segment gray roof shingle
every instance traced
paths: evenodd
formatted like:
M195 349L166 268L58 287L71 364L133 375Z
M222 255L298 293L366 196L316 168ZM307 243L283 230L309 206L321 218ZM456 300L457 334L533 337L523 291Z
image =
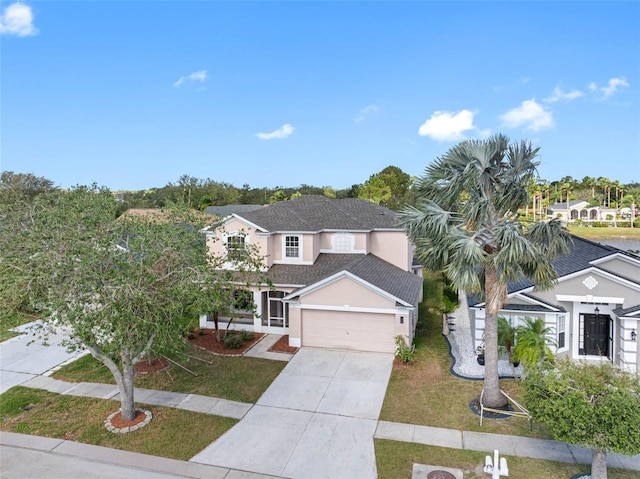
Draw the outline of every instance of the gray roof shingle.
M401 300L412 305L417 304L422 288L422 278L410 272L405 271L371 254L328 254L324 253L319 255L314 265L298 265L276 264L271 267L268 273L271 280L275 285L288 285L302 287L310 286L326 278L342 271L346 271L354 275Z
M214 206L209 206L205 208L204 212L208 214L222 218L230 215L235 213L240 214L246 213L252 211L263 208L263 205L249 204L228 204L230 205Z
M634 256L627 252L605 244L595 242L579 237L572 235L573 244L569 253L559 256L552 261L553 266L559 278L593 267L593 261L618 253L628 256ZM508 293L512 293L533 287L535 285L529 278L523 277L517 281L509 283L508 288ZM468 295L468 300L471 307L484 301L476 295ZM617 273L611 272L617 276L624 277ZM608 271L602 268L597 268L606 271ZM632 279L624 278L633 281Z
M388 208L363 200L350 198L342 199L332 199L316 195L307 195L291 200L279 202L263 208L237 215L270 232L283 231L310 232L326 230L367 231L375 229L401 229L398 225L398 214Z

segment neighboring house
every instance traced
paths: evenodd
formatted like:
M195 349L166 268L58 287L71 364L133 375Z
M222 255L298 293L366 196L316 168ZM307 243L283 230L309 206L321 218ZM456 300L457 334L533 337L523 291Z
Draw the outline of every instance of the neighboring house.
M417 307L422 298L422 267L413 263L413 247L398 222L397 212L360 199L331 199L321 196L303 196L248 212L237 212L225 218L220 227L206 231L209 251L216 254L226 254L229 259L227 267L232 269L235 252L249 244L256 246L264 258L264 266L273 287L262 286L238 291L232 328L267 333L288 334L290 346L308 346L386 352L395 352L394 336L401 335L411 344L417 320ZM200 317L200 327L213 328L212 315ZM256 315L251 310L251 305L255 305Z
M572 200L569 202L558 203L548 206L546 212L548 217L553 218L558 218L565 222L580 220L583 221L614 221L617 213L615 208L604 208L600 206L590 206L588 202L581 200Z
M607 360L625 369L640 372L638 337L640 333L640 257L616 248L573 236L573 246L571 252L552 261L558 277L557 283L549 291L537 291L533 282L524 278L508 286L508 303L502 308L500 315L506 317L513 325L517 325L523 317L542 318L553 331L553 339L557 345L552 348L558 355L591 361ZM468 297L470 315L476 347L482 343L485 317L484 303Z

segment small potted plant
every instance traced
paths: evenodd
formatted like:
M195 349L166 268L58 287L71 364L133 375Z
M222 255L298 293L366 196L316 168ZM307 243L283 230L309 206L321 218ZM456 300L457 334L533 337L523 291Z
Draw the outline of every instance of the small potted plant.
M476 347L476 358L479 365L483 365L484 367L485 361L485 352L484 345L483 345Z

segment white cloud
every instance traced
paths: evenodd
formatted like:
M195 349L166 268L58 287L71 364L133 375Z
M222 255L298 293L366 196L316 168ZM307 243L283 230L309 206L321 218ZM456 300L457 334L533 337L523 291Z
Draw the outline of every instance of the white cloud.
M554 123L553 117L551 112L547 110L533 99L524 101L521 106L513 109L500 116L504 126L512 128L522 127L534 131L538 131L543 129L552 127Z
M560 87L556 86L553 91L552 95L549 97L542 100L545 102L550 103L554 103L560 101L572 101L584 95L584 93L579 90L574 89L565 93Z
M477 128L473 125L474 113L465 109L457 113L438 111L434 112L431 117L420 126L418 133L421 136L427 136L438 141L454 141L463 139L465 131L473 130Z
M280 139L284 139L288 137L293 133L295 129L292 125L288 124L284 124L281 128L269 133L257 133L256 136L263 140Z
M31 7L19 2L16 2L6 7L2 13L0 13L0 34L7 35L12 35L20 37L38 35L38 30L33 24L33 15Z
M367 116L371 113L375 112L379 110L378 106L374 104L370 104L360 110L358 116L354 118L354 122L358 123L364 121Z
M611 78L606 86L599 88L603 95L602 99L605 100L614 94L618 89L618 87L624 86L628 87L629 83L627 82L626 78ZM595 82L593 85L595 86Z
M207 74L206 70L201 70L192 73L186 76L180 77L174 84L175 87L180 87L185 81L189 80L194 81L198 81L202 83L207 80Z

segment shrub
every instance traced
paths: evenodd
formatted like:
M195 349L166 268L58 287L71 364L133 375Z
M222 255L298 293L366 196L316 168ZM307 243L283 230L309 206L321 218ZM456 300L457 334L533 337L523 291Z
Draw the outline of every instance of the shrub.
M231 349L238 349L244 345L248 341L253 338L253 333L246 331L227 331L223 339L226 348Z
M403 336L399 335L395 337L396 349L396 355L403 363L410 364L414 363L416 359L415 345L409 346Z

